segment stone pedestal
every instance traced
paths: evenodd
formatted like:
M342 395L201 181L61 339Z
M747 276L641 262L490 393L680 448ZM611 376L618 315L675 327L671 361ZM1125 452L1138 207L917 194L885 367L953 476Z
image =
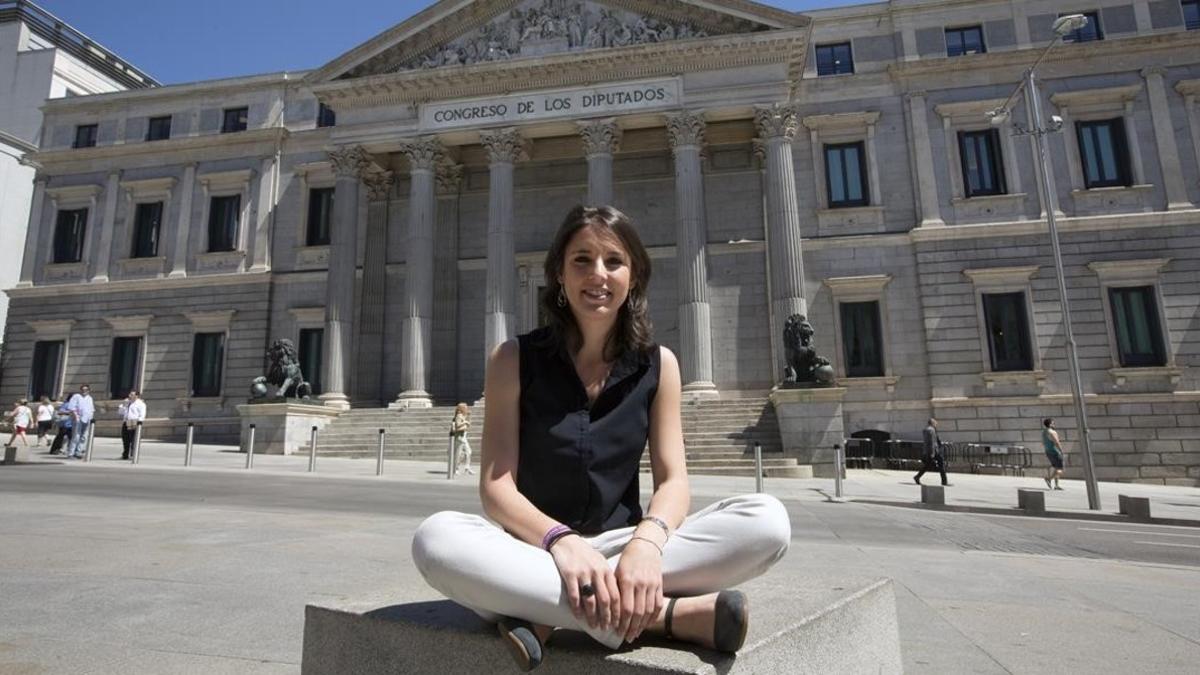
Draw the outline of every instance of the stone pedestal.
M799 463L812 465L814 475L820 477L833 477L835 462L834 444L844 444L845 436L843 413L843 400L847 389L838 387L789 388L777 387L770 393L770 399L776 410L785 456L796 457Z
M5 465L24 463L29 461L30 457L29 446L9 446L5 445L3 450L3 454L1 464L7 464Z
M745 645L735 658L686 644L648 637L620 651L607 650L582 633L565 630L556 632L549 656L537 671L540 675L683 674L774 675L875 673L883 675L903 672L895 598L891 580L798 576L774 572L738 586L749 595L753 613ZM327 603L306 606L301 674L482 673L517 672L494 627L464 608L423 589L412 596L397 598L396 594L354 602Z
M312 426L323 428L337 418L340 413L338 409L315 402L310 403L290 401L275 403L254 403L238 405L237 410L241 420L240 446L246 448L249 438L249 426L255 424L255 454L276 454L287 455L300 451L307 451L310 442Z

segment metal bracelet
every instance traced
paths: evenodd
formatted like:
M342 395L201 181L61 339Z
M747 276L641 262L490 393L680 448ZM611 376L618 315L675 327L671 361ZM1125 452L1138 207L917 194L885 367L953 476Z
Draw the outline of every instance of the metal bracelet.
M631 537L631 542L634 540L640 540L645 541L652 544L655 548L659 550L660 556L664 554L664 548L652 540L648 538L636 535Z
M641 520L642 522L649 521L660 527L668 538L670 537L670 529L666 522L660 518L652 515L646 515Z

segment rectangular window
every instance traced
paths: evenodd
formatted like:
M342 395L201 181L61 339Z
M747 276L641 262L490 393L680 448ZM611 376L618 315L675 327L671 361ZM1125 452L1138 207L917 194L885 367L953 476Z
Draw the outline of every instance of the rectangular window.
M65 341L38 341L34 343L32 369L27 396L30 401L39 400L43 395L53 400L57 400L60 393L59 388L62 377L63 360L65 349Z
M854 66L850 41L836 44L820 45L815 47L817 66L817 76L824 76L854 73Z
M1128 149L1123 118L1116 118L1107 120L1077 122L1076 126L1080 155L1086 188L1090 189L1103 187L1128 186L1132 184Z
M1196 30L1200 29L1200 0L1183 0L1182 7L1185 26L1187 30Z
M53 245L53 263L76 263L82 260L88 209L58 210Z
M131 258L143 258L156 257L158 252L163 206L163 202L136 204L134 223Z
M947 56L952 57L973 54L981 54L986 52L983 31L979 25L959 28L946 28L945 37Z
M1124 367L1149 367L1166 365L1164 343L1153 285L1139 287L1109 288L1109 296L1120 365Z
M334 188L314 188L309 191L308 215L306 231L306 246L313 246L329 245L330 241L330 226L332 215L334 192Z
M319 328L300 329L298 353L302 375L310 384L312 388L312 395L317 395L321 393L321 378L323 347L323 329Z
M121 400L128 396L129 392L138 388L138 376L142 341L142 337L118 337L113 340L112 354L110 362L110 392L112 400Z
M330 108L323 103L319 103L319 107L317 119L317 128L328 127L332 127L336 125L336 115L333 109Z
M248 128L248 107L235 108L225 109L224 112L221 133L230 133L244 131Z
M241 205L241 195L216 196L211 198L208 228L208 252L214 252L233 251L237 249L237 242Z
M864 145L861 141L852 143L825 145L826 179L829 208L840 208L869 205L869 198Z
M73 147L76 148L87 148L96 146L97 142L98 125L95 124L77 125Z
M171 116L163 116L159 117L149 118L146 141L151 141L166 140L170 138L172 120Z
M1032 370L1033 364L1025 296L1023 292L983 294L983 306L991 360L991 370L995 372Z
M1096 10L1088 12L1079 12L1087 18L1087 24L1083 27L1065 35L1063 39L1066 42L1087 42L1105 39L1103 33L1099 19L1099 14Z
M225 341L225 333L196 333L194 339L192 366L192 397L214 397L221 395L223 361Z
M963 131L958 134L965 194L967 197L1006 194L1006 187L998 133L995 129L977 131Z
M847 377L879 377L884 375L884 370L879 302L865 302L839 303L845 369Z

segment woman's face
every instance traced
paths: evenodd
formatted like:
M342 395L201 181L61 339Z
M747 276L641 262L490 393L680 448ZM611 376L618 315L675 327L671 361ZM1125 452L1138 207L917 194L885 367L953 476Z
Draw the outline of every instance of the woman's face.
M630 257L615 233L586 225L574 234L566 248L560 281L573 314L578 322L614 321L629 294L631 279Z

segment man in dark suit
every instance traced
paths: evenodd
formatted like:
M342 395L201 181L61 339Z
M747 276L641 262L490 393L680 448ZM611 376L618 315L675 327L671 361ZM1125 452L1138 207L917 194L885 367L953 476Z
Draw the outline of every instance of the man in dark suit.
M928 471L937 471L941 477L941 483L944 487L949 485L946 474L944 457L940 441L937 432L937 420L931 416L923 433L923 442L922 469L914 476L914 480L919 486L921 477Z

